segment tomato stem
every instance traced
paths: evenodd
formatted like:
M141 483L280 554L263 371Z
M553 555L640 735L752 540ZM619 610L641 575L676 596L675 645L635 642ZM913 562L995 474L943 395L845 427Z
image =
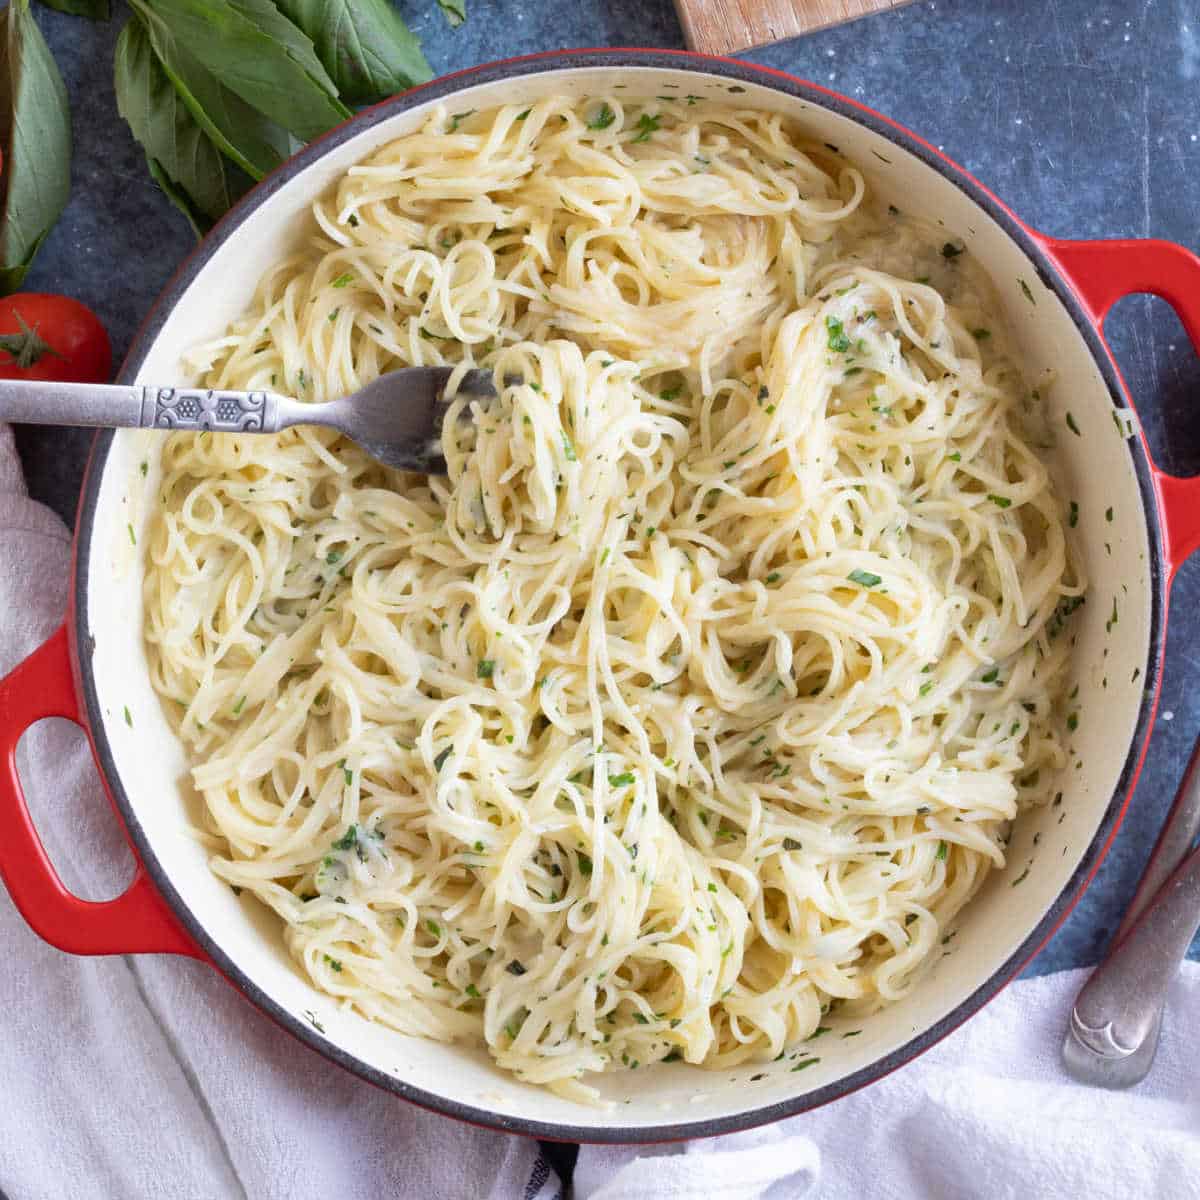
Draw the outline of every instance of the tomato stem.
M31 328L20 314L16 313L16 318L21 328L20 333L0 334L0 350L10 355L15 365L23 370L35 365L46 353L62 360L63 356L39 336L37 325Z

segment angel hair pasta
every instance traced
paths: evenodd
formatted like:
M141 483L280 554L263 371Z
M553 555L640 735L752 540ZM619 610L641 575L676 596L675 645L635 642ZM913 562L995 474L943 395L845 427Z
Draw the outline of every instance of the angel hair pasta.
M245 315L190 363L203 383L332 399L402 365L484 366L495 374L496 400L453 405L443 430L449 477L397 475L334 433L304 427L274 437L179 435L167 442L145 578L146 638L156 683L191 751L218 874L278 913L290 951L316 987L393 1029L433 1039L482 1039L498 1063L523 1078L586 1098L588 1073L678 1059L712 1068L770 1057L811 1034L831 1004L867 1011L906 992L952 918L1003 858L1010 821L1045 796L1065 756L1054 709L1069 653L1060 615L1084 589L1026 409L1029 393L992 312L988 284L969 254L869 199L858 169L777 115L709 103L622 102L610 97L450 115L443 109L351 170L314 207L302 249L265 275Z

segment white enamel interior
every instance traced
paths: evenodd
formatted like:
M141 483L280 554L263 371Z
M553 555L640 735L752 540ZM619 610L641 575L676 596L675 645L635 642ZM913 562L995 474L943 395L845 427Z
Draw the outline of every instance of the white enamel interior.
M994 875L963 917L943 956L913 995L860 1025L862 1035L844 1040L845 1024L822 1037L819 1064L797 1075L784 1063L711 1073L679 1064L613 1074L601 1082L612 1108L588 1108L507 1078L479 1051L406 1038L363 1020L314 991L286 955L273 917L249 898L238 899L209 873L203 851L184 830L194 804L183 752L150 685L141 638L140 536L157 485L153 436L119 434L103 472L87 569L87 626L95 639L94 672L105 731L129 804L182 901L243 974L285 1011L318 1019L328 1041L358 1060L437 1097L484 1110L500 1122L541 1122L612 1137L617 1130L709 1122L779 1103L828 1085L896 1051L941 1020L990 978L1033 931L1069 881L1111 801L1135 730L1148 654L1151 588L1146 523L1128 447L1116 434L1105 382L1065 309L1004 230L966 195L918 158L853 120L765 86L747 84L737 102L791 112L821 140L834 143L865 169L877 191L906 210L939 220L988 267L1033 377L1044 366L1058 371L1047 399L1058 435L1056 470L1061 495L1079 502L1077 537L1093 584L1088 603L1075 617L1079 723L1060 806L1030 814L1017 825L1006 872ZM140 381L177 381L182 352L219 332L247 304L259 275L291 247L314 197L375 147L418 126L429 101L353 136L298 173L241 224L207 262L164 322L139 372ZM631 98L674 91L721 95L737 80L675 69L599 66L548 71L465 87L446 104L453 111L531 100L552 92ZM1076 437L1064 423L1069 409L1080 432Z

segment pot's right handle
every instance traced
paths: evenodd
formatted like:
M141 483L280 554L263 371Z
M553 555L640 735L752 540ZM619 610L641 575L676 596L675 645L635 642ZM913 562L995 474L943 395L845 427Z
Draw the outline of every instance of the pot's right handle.
M1157 295L1171 304L1181 320L1195 350L1200 354L1200 257L1180 245L1163 240L1147 239L1075 241L1042 237L1042 244L1073 286L1097 329L1101 327L1114 302L1129 294L1146 293ZM1154 481L1162 515L1168 565L1172 574L1200 543L1200 476L1183 479L1153 467Z
M65 625L0 681L0 874L17 908L34 931L50 944L74 954L161 952L203 957L158 893L140 860L130 886L118 897L101 903L82 900L67 889L52 865L30 815L17 772L16 753L21 736L34 722L57 715L82 725L74 687Z

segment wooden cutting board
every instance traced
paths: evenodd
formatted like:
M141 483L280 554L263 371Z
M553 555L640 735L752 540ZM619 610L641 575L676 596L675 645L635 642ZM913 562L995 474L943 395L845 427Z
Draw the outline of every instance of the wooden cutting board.
M910 0L675 0L688 48L711 54L728 54L807 33L872 13L900 6Z

